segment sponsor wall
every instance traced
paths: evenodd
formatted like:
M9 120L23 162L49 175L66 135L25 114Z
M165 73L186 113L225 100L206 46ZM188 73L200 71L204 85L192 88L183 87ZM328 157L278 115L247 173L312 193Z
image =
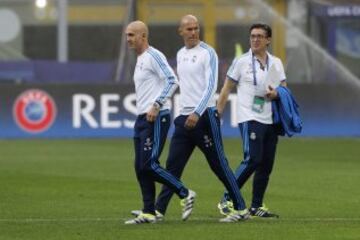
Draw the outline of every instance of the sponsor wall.
M1 115L0 122L2 130L0 134L0 138L61 138L84 137L127 137L132 136L132 128L134 123L136 111L135 106L135 96L130 89L114 85L101 86L97 85L57 85L33 85L29 86L23 85L16 86L12 85L3 85L0 91L1 93Z
M69 85L65 84L39 85L24 85L2 84L0 91L0 138L79 138L102 137L132 137L134 122L136 118L135 95L132 87L125 87L118 85ZM360 136L360 112L356 106L360 101L360 97L355 90L346 87L319 85L320 86L296 85L291 87L298 101L304 124L303 133L299 136ZM225 137L239 137L236 119L236 96L232 93L223 118L222 130ZM179 111L179 101L176 94L171 104L173 104L173 115L177 115ZM335 96L333 101L326 96ZM355 95L350 93L354 91Z
M133 128L136 118L136 96L131 87L125 87L118 85L61 85L41 85L21 85L17 86L11 85L5 85L0 89L1 97L1 113L0 124L4 130L0 132L0 138L70 138L93 137L133 137ZM172 100L172 111L173 115L178 115L179 111L179 99L177 93ZM227 132L231 135L237 135L235 113L231 119L232 123L235 128ZM235 95L231 95L231 101L235 103Z

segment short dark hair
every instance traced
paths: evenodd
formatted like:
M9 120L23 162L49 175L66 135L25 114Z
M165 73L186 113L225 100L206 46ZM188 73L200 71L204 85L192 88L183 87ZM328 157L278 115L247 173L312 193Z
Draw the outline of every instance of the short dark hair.
M262 23L254 23L256 24L252 24L250 27L249 32L250 34L252 30L258 28L263 29L266 33L267 37L272 37L272 30L270 26L266 24Z

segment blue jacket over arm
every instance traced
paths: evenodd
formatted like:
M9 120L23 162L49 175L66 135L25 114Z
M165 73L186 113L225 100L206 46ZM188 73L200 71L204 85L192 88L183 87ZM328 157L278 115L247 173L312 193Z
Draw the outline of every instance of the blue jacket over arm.
M281 126L279 134L280 135L284 136L285 134L290 137L296 133L300 133L302 130L302 121L298 109L299 107L297 103L289 89L283 86L279 86L277 89L278 95L278 99L272 101L272 105L273 117L274 124L278 124Z

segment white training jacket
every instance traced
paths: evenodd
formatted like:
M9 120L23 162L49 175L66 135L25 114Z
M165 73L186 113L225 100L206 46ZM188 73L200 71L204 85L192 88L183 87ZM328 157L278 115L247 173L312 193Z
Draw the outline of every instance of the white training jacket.
M137 57L137 60L133 78L135 85L136 99L137 115L147 113L150 109L156 100L161 106L161 110L170 109L170 104L169 99L177 88L178 86L178 80L172 69L169 65L164 54L158 50L150 46L147 50Z
M188 49L184 47L179 50L177 54L177 72L179 80L180 92L180 115L188 115L194 112L201 116L208 107L216 106L215 93L217 89L218 77L218 58L216 52L212 47L201 41L199 44L192 48Z

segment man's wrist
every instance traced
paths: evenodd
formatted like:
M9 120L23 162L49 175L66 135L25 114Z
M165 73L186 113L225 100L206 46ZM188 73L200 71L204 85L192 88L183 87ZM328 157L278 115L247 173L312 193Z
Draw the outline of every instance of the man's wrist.
M197 112L195 110L194 114L195 114L199 119L201 115Z
M153 106L156 110L160 110L161 108L161 106L159 102L155 101L153 104Z

